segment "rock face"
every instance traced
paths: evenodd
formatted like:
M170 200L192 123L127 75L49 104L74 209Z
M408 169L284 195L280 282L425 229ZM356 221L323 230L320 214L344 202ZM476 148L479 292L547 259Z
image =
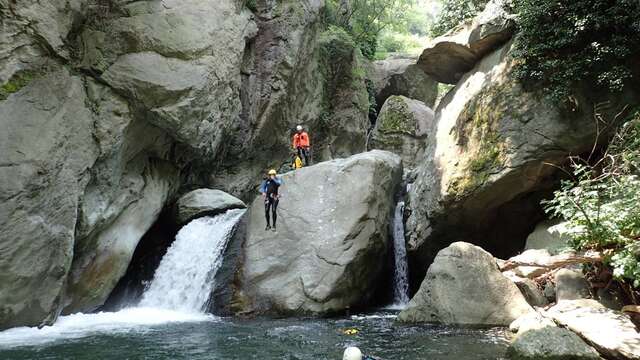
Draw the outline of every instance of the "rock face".
M411 99L419 100L429 107L433 107L438 94L438 87L436 82L416 65L416 59L408 58L392 58L384 60L374 61L369 68L369 76L373 84L378 111L390 96L397 95L401 95Z
M592 148L596 131L592 117L593 98L580 97L576 111L569 114L546 100L524 91L513 75L512 42L484 57L441 102L436 112L435 125L416 176L417 180L410 189L408 198L410 213L406 226L409 252L415 269L425 269L439 249L455 241L463 240L479 244L496 256L502 258L509 258L522 249L526 238L538 222L545 218L539 203L554 187L556 169L546 164L562 164L568 154L578 154ZM635 100L625 99L628 95L624 94L611 100L606 117L611 109L622 109L620 105Z
M406 169L415 168L417 159L423 158L429 130L433 128L434 112L421 101L410 99L403 96L391 96L387 100L381 110L369 142L369 148L391 151L401 156Z
M471 21L466 22L444 35L433 40L430 46L423 51L417 63L419 68L439 82L451 84L455 84L462 78L464 74L472 69L480 59L508 41L516 30L512 15L508 14L503 0L495 0L488 3L484 11L479 14Z
M258 197L251 206L246 240L243 246L243 265L238 273L242 285L236 297L241 311L323 314L334 312L365 302L375 287L377 277L383 266L389 237L388 227L392 214L394 192L400 184L402 171L399 157L388 152L372 151L347 158L326 162L283 175L284 184L281 189L277 232L265 231L264 206L262 198Z
M255 15L238 0L202 1L196 0L140 1L111 1L57 0L45 1L4 2L0 9L3 24L0 34L0 122L4 130L0 147L0 249L0 327L49 324L62 312L89 311L101 305L125 269L139 240L180 187L213 186L218 181L241 195L274 159L285 158L289 135L286 130L298 122L309 123L319 139L330 139L318 146L318 153L328 158L364 150L368 102L364 80L358 76L358 52L353 48L343 58L345 73L354 74L345 84L333 87L322 67L320 11L325 3L320 0L260 1ZM338 127L327 127L320 119L326 99L342 99L331 115Z
M406 309L399 314L398 319L404 322L433 322L449 324L491 325L508 325L520 316L534 310L529 305L515 284L500 272L493 256L479 247L464 242L456 242L439 252L429 270L419 290L411 300Z
M549 310L548 314L558 323L576 333L587 342L593 346L607 358L618 359L640 359L640 337L634 325L626 315L606 308L595 300L566 300L560 302Z
M176 204L176 222L179 224L185 224L194 218L211 214L217 214L230 209L245 208L246 206L242 201L222 191L213 189L196 189L180 197Z

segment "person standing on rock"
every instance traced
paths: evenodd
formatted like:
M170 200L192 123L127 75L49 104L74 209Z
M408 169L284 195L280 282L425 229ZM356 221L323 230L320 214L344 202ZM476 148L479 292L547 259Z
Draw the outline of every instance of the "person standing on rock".
M266 226L265 230L269 230L276 231L277 212L277 208L279 201L279 188L283 183L282 179L278 177L275 168L268 171L268 177L261 183L260 191L262 194L265 205ZM270 211L271 213L272 222L273 226L271 226L270 217Z
M302 125L297 125L296 132L293 137L293 148L297 151L298 155L301 159L304 158L304 166L309 166L309 156L310 142L308 133L303 129Z

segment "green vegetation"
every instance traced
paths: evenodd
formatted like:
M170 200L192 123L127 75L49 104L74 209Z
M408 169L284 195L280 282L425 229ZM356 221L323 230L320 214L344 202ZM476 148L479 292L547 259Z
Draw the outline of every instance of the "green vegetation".
M488 2L488 0L443 0L443 8L435 22L430 29L431 36L436 37L444 34L466 20L474 17L478 13L484 9L484 7Z
M405 22L406 17L405 14L415 2L415 0L327 0L324 13L325 23L339 27L343 29L351 36L353 40L358 46L364 56L370 59L374 59L378 43L378 38L381 32L387 28L392 28Z
M29 70L16 73L12 78L0 87L0 100L5 100L9 95L17 92L23 88L27 85L38 75L34 72Z
M640 4L637 0L585 0L565 1L543 0L513 0L514 8L519 17L519 34L514 55L519 61L515 74L518 79L531 90L540 90L558 102L564 102L571 96L576 84L584 80L602 90L613 91L620 91L632 77L630 58L640 50Z
M614 137L601 160L595 164L576 158L572 158L572 180L564 181L560 190L556 191L553 199L544 203L548 213L568 221L570 225L570 246L577 250L592 250L601 251L605 257L604 263L611 267L614 278L627 282L636 288L640 288L640 206L640 115L640 111L634 114L621 128Z
M253 12L256 12L257 10L257 0L245 0L245 7L246 7Z

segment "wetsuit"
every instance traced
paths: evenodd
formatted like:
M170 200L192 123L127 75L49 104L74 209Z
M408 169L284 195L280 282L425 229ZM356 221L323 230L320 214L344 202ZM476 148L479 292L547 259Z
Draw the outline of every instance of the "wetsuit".
M267 228L271 227L270 216L270 209L271 211L271 217L273 221L273 228L277 227L276 226L277 218L277 207L279 202L279 198L278 189L282 184L282 180L276 177L275 179L267 178L262 184L260 191L264 194L266 194L265 201L265 215L267 226Z

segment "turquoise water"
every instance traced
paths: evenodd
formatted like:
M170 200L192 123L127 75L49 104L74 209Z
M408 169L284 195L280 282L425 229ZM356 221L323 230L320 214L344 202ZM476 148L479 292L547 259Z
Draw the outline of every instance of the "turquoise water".
M174 322L161 324L127 325L118 324L110 326L92 320L77 326L72 331L62 325L45 333L32 329L21 329L0 333L0 359L214 359L340 359L344 347L354 345L360 347L364 353L382 359L441 360L503 359L508 344L505 329L466 329L438 326L414 326L395 324L395 312L384 311L373 314L334 319L253 319L249 320L209 317L203 320L192 322ZM357 328L360 332L356 335L343 335L343 329Z

